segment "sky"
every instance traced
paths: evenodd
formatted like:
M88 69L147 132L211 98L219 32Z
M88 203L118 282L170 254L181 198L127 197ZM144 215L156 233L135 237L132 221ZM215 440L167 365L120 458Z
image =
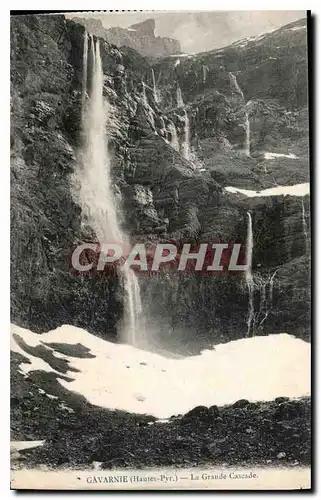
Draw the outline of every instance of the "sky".
M105 28L116 26L126 28L131 25L151 18L155 19L156 27L155 32L156 36L169 37L179 40L183 52L194 53L210 50L228 45L239 39L272 31L284 25L307 16L305 11L228 11L176 12L154 11L134 12L89 13L90 17L95 17L101 20ZM84 12L77 14L72 13L67 17L85 17Z

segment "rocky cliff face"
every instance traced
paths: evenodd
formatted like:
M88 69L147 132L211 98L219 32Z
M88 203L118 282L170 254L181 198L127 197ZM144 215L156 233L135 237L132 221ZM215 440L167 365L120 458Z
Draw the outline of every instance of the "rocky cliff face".
M120 47L125 46L134 49L144 56L148 56L154 58L164 57L180 53L181 49L178 41L174 39L166 37L155 37L155 22L152 18L139 23L132 25L126 29L118 27L114 27L107 29L103 27L102 22L96 19L86 18L77 18L77 22L85 26L88 32L104 39L110 43Z
M253 334L287 331L305 338L309 335L309 272L310 252L309 197L280 196L250 197L225 191L226 186L255 190L305 182L309 180L307 93L306 28L304 22L298 22L264 36L241 42L220 50L187 58L166 58L151 66L149 60L128 46L120 48L104 40L101 46L105 82L104 93L110 104L109 147L113 157L113 179L124 208L123 223L133 238L154 241L173 239L183 242L208 242L220 240L245 243L247 233L247 211L252 213L254 244L253 258L255 322ZM11 20L12 131L12 321L35 331L42 331L66 323L82 327L102 336L115 336L122 309L122 290L117 280L74 276L69 269L69 256L75 245L95 236L82 224L80 209L72 199L72 180L79 147L83 42L84 27L61 16L26 16ZM243 276L163 276L140 278L149 328L175 349L184 343L199 345L245 336L248 296ZM250 156L244 153L248 122L250 129ZM147 24L141 28L148 39L153 27ZM183 102L176 102L179 88ZM153 86L152 69L158 86ZM267 152L286 156L267 156Z

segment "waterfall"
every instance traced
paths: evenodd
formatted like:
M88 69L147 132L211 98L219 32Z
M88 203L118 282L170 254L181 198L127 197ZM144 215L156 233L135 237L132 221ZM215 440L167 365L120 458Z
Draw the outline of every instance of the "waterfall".
M245 155L250 156L250 129L249 116L245 106L246 113L245 111L245 134L244 147L244 151Z
M232 91L233 91L241 97L243 102L245 103L245 100L244 95L238 83L236 76L231 72L229 72L230 81L232 89Z
M149 105L148 102L146 92L146 85L143 81L142 84L142 96L144 104L147 106Z
M177 97L177 107L184 107L184 102L182 97L182 93L180 88L178 85L176 93Z
M246 254L247 264L247 268L245 272L245 277L248 290L249 297L248 302L248 308L247 331L247 336L249 336L251 328L254 318L254 283L252 273L252 265L253 243L253 239L252 220L251 213L247 212L248 221L247 230Z
M165 124L164 118L161 115L159 118L161 124L160 129L160 133L157 135L159 135L163 138L166 143L170 143L169 142L167 135L167 130Z
M183 157L188 160L190 157L190 123L189 119L183 99L181 90L179 86L177 86L177 107L183 107L184 109L184 136L183 141L181 147L181 152Z
M83 58L83 69L82 90L82 110L84 110L85 103L87 91L87 69L88 65L87 61L88 57L88 36L87 32L85 32L84 37Z
M208 67L205 65L202 66L203 78L203 84L205 84L207 79L207 73Z
M142 82L142 98L145 109L146 110L149 122L155 133L156 134L157 134L155 124L154 112L152 108L149 104L146 92L146 86L145 82Z
M190 123L188 115L186 110L185 109L184 124L184 139L182 145L182 154L184 158L188 160L190 157Z
M262 308L260 304L260 311L264 309L265 309L265 311L263 319L262 319L259 324L259 328L265 322L268 317L268 316L272 309L273 305L273 294L274 282L274 278L278 270L278 269L270 276L269 280L264 281L264 282L261 289L261 293L262 297L261 298ZM267 285L269 285L269 293L268 298L266 293Z
M306 252L307 254L309 250L308 239L308 235L306 219L305 211L304 200L302 196L301 203L301 207L302 221L303 235L304 233L305 243Z
M79 191L77 200L81 207L83 216L95 232L96 236L101 243L108 242L116 242L125 247L130 243L128 237L121 229L112 187L111 170L111 160L106 146L107 142L106 131L106 121L108 117L108 104L103 97L103 74L100 53L99 39L95 44L91 36L91 56L92 60L91 71L91 89L90 96L83 110L82 120L84 137L80 163L75 175ZM125 314L123 332L123 340L134 345L137 341L137 336L139 332L139 318L142 310L139 285L135 274L129 267L123 266L120 270L125 293ZM84 56L84 75L87 70L87 58ZM84 50L87 49L85 37Z
M153 92L155 103L159 103L159 96L156 84L155 76L153 68L152 69L152 74L153 88Z
M243 151L245 155L250 156L250 127L248 110L247 109L245 100L244 95L238 83L236 76L232 73L230 71L229 75L231 87L233 92L238 95L241 99L244 107L245 125L245 136L243 146Z
M179 144L178 137L175 125L174 124L172 121L170 121L168 126L168 130L170 133L170 143L173 149L179 152Z
M91 45L91 53L92 67L92 74L94 73L94 69L93 69L95 65L95 48L93 34L90 35ZM86 71L88 74L88 69Z

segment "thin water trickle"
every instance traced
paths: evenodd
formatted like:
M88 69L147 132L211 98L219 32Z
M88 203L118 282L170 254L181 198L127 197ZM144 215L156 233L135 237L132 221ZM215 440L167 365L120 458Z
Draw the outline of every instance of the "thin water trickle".
M144 104L147 106L149 105L148 103L146 91L146 86L145 82L142 82L142 96Z
M250 336L251 328L253 323L254 317L254 284L252 272L253 243L253 237L252 220L251 213L247 212L248 221L247 230L246 254L247 262L247 268L245 272L245 277L249 295L248 302L248 307L247 330L247 336Z
M189 160L190 156L190 121L186 110L185 109L184 122L184 137L182 145L182 154L185 159Z
M182 93L180 88L178 85L176 93L177 101L177 107L184 107L184 102L182 97Z
M177 106L180 108L184 107L184 132L183 141L181 145L181 153L184 158L188 160L190 157L190 122L186 108L183 99L181 90L179 86L177 88Z
M261 327L265 321L266 321L273 307L273 300L274 280L275 276L278 270L278 268L269 278L268 280L264 281L263 285L262 285L260 293L261 293L261 302L262 306L260 306L260 312L261 310L265 310L264 315L262 319L259 324L259 327ZM267 286L269 290L268 296L267 293Z
M159 103L159 95L158 90L156 84L155 76L153 68L151 69L152 73L153 89L153 94L155 102L155 103Z
M236 76L231 71L229 74L231 87L233 92L239 96L242 100L244 107L245 124L244 122L245 130L245 134L243 146L243 152L248 156L250 156L250 127L248 109L247 111L246 103L243 92L240 87L237 80Z
M205 84L207 79L207 75L208 67L205 65L202 66L203 78L203 84Z
M308 242L308 233L306 219L304 201L302 197L301 202L301 208L302 220L302 224L303 232L305 240L305 248L307 254L309 249Z
M173 122L171 120L168 125L168 130L170 134L170 143L173 149L179 152L180 147L179 146L178 136L177 133L176 128Z
M142 82L142 98L146 113L147 113L148 119L149 122L155 133L156 134L157 134L155 124L154 112L152 108L149 104L146 91L146 86L145 82Z

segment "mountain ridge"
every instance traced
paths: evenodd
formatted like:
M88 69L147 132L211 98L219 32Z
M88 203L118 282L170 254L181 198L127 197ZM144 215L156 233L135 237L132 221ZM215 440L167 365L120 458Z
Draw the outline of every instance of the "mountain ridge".
M136 50L143 55L153 57L164 57L181 51L180 45L178 41L172 38L155 36L155 23L154 19L149 19L132 25L127 28L114 27L108 28L104 28L101 21L93 18L77 18L73 20L85 26L88 32L100 37L117 46L127 46Z

